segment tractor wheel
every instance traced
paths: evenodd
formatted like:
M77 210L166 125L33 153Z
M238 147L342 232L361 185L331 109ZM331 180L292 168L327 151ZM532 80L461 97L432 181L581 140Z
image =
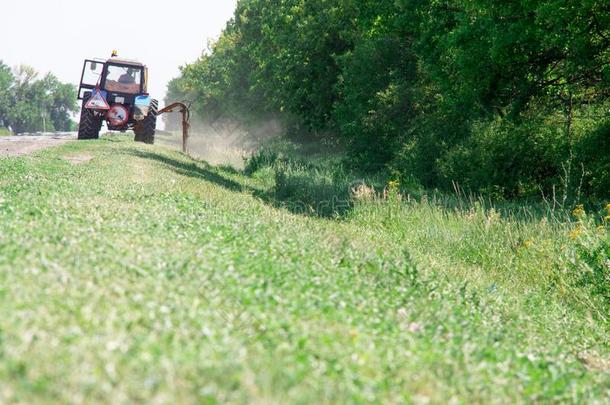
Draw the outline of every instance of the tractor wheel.
M137 142L142 142L148 144L154 144L157 118L158 104L158 100L152 100L150 107L149 113L143 120L139 122L134 126L135 140Z
M96 117L93 111L85 108L88 98L83 99L82 107L78 129L78 139L81 140L98 139L102 124L102 120L100 117Z

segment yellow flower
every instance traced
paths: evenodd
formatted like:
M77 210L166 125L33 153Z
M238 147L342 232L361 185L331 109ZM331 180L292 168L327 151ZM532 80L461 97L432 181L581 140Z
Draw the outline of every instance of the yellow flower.
M606 206L606 209L609 213L610 211L610 203Z
M610 222L610 215L609 215L605 217L604 216L604 221L606 222Z
M397 189L399 187L400 183L398 180L391 180L393 181L389 181L388 185L390 189Z
M572 211L572 215L577 218L582 218L586 213L582 204L578 205L577 205L575 209Z
M579 228L576 228L569 233L569 237L573 240L575 240L581 235L583 231L581 227L577 227Z
M531 240L526 240L523 245L524 245L525 248L528 248L532 246L533 245L533 241Z

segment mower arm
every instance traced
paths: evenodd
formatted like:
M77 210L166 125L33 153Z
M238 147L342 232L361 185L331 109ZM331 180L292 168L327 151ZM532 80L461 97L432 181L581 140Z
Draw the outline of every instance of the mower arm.
M187 153L187 143L189 135L190 121L190 112L189 108L185 103L179 102L175 102L165 107L157 112L157 115L160 115L164 113L179 112L182 114L182 122L183 144L183 148L182 146L183 153Z

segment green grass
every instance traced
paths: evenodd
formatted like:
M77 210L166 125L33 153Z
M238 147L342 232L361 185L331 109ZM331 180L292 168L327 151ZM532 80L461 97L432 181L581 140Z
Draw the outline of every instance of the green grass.
M331 174L329 167L278 165L271 161L247 168L248 175L228 168L210 166L161 148L138 145L122 137L107 137L99 141L73 143L41 152L32 157L0 159L0 403L448 403L527 403L534 402L607 403L610 399L610 354L604 272L608 229L596 229L591 215L576 223L533 214L500 214L476 204L462 207L424 199L406 201L394 187L384 196L361 189L355 196L340 190L349 176ZM306 208L335 189L350 199L338 217ZM300 192L309 199L296 205ZM290 188L296 176L301 186Z
M13 134L8 130L8 129L4 127L0 127L0 136L8 136Z

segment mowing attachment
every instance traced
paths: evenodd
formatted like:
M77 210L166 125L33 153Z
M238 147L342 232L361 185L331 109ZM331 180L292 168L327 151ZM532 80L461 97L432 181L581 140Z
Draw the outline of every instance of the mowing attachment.
M185 103L181 102L175 102L158 111L157 115L160 115L164 113L179 112L182 114L182 126L183 142L182 149L183 153L187 153L187 144L189 135L190 121L190 112L189 108Z

